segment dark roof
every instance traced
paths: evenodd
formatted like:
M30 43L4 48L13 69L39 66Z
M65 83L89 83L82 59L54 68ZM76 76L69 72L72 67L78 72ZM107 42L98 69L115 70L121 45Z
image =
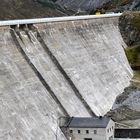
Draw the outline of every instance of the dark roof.
M68 127L71 128L106 128L108 124L111 119L107 117L93 117L89 118L88 116L88 118L82 117L72 117L70 120Z

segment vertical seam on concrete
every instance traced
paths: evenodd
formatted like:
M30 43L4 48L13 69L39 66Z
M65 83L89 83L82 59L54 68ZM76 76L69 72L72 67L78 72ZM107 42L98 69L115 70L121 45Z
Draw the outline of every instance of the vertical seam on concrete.
M15 43L17 47L17 48L27 62L31 68L34 72L35 74L38 78L47 91L49 92L51 96L55 101L58 105L64 114L69 117L69 115L67 111L65 109L61 103L55 95L51 88L50 87L40 73L33 64L28 57L22 48L19 42L16 37L16 33L19 37L19 39L20 37L21 39L20 34L18 31L17 34L14 30L10 30L11 35L13 39L13 40Z
M80 100L91 116L96 116L95 114L85 100L82 96L78 89L77 88L74 84L73 82L65 71L56 58L50 50L42 38L37 28L36 30L37 34L37 38L41 45L44 49L52 61L56 66L60 72L61 72L65 79L66 79L73 90L75 94Z

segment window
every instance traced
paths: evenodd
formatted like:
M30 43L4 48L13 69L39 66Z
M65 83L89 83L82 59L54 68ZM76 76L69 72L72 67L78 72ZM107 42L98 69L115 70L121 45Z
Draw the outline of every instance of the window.
M92 138L84 138L84 140L92 140Z
M78 130L78 134L82 133L80 132L82 131Z
M86 130L86 134L90 133L89 132L89 130Z
M97 134L97 130L94 130L94 134Z
M109 129L107 129L107 130L109 134Z
M70 130L70 133L73 133L73 130Z
M112 127L112 131L114 129L113 125Z
M111 127L110 130L111 132Z

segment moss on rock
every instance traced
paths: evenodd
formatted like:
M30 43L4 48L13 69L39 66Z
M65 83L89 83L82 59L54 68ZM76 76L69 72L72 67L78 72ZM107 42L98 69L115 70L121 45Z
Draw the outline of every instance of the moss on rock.
M137 46L132 46L125 49L126 54L129 62L130 62L130 65L133 66L131 67L135 69L136 67L140 67L140 45L135 45Z
M140 12L138 11L136 12L126 12L120 17L120 21L119 24L120 30L125 42L126 42L128 46L125 50L126 55L131 66L134 71L134 79L140 80Z

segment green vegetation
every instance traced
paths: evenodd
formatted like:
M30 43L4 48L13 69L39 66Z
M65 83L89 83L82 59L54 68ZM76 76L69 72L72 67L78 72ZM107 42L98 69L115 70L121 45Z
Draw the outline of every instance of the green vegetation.
M127 12L123 14L122 17L123 17L122 20L123 23L123 20L126 20L126 26L129 27L130 32L127 30L125 31L127 35L128 33L131 34L131 32L135 33L135 40L131 46L127 46L129 47L125 49L125 52L129 62L131 66L134 71L134 79L140 80L140 12Z
M129 18L129 20L128 24L129 24L135 28L136 30L140 31L140 12L138 11L136 12L125 12L123 15L124 18L127 18L128 16L132 16L132 18Z
M140 71L134 71L134 77L133 78L137 80L140 80ZM139 86L140 88L140 84L139 82Z
M127 48L126 47L125 51L129 62L133 69L133 66L135 68L136 67L140 67L140 46L132 46Z

